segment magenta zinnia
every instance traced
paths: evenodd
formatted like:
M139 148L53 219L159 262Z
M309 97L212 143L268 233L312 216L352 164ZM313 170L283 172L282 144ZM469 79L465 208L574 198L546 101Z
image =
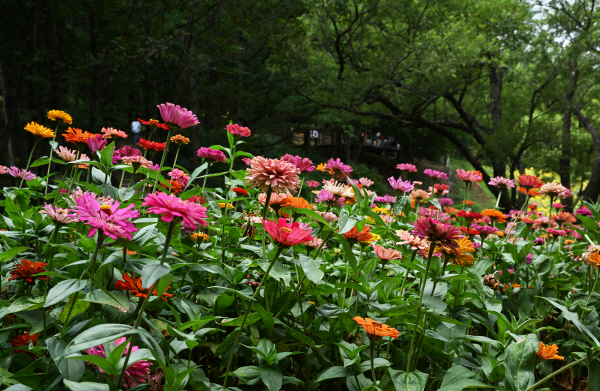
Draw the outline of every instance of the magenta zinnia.
M434 179L448 179L447 174L444 172L439 171L430 169L427 169L422 172Z
M413 184L409 181L402 181L402 178L399 177L397 181L394 177L391 177L387 179L389 183L396 192L397 194L401 194L411 192L414 188L414 184Z
M353 170L352 167L341 162L340 158L334 159L330 158L326 164L324 170L333 176L338 178L342 180L346 178L346 174L350 174Z
M125 388L130 388L135 386L138 384L147 382L150 374L150 367L152 364L145 360L140 360L130 365L126 370L122 385ZM88 354L106 358L106 354L104 345L98 345L98 346L85 350ZM138 346L131 347L130 343L127 343L127 346L123 352L122 357L126 357L130 348L132 353L140 349ZM126 342L127 338L125 337L115 339L114 344L118 346ZM98 368L99 372L103 373L102 369Z
M76 204L75 208L71 210L77 219L90 226L89 233L89 237L94 236L97 231L101 230L104 235L116 239L120 238L132 240L132 233L139 230L127 219L139 217L139 212L133 208L136 206L132 203L128 207L121 209L117 209L120 205L118 200L111 204L101 204L92 194L84 194L76 199Z
M93 155L97 152L101 151L105 148L108 143L108 141L100 134L94 134L87 137L87 144Z
M299 156L294 156L287 154L283 156L282 155L281 159L295 165L300 172L311 172L315 170L315 166L311 160L307 158L303 158Z
M160 215L162 220L169 223L175 218L183 219L183 222L194 229L197 228L196 224L203 225L208 225L204 219L207 217L206 212L207 208L195 203L182 200L174 195L169 195L157 192L147 195L142 205L148 206L148 212L153 214Z
M441 248L445 250L456 250L458 246L457 242L458 236L461 232L460 229L449 223L444 224L436 220L429 217L420 217L414 224L413 234L425 239Z
M227 159L225 155L222 151L209 148L205 147L201 147L197 152L197 156L208 160L210 162L208 163L216 162L220 162L225 163Z
M252 159L250 167L247 170L247 177L246 181L247 185L254 188L258 188L265 193L270 189L275 193L284 193L288 192L294 195L301 184L298 175L299 171L296 166L286 161L278 159L269 159L259 156Z
M169 125L170 130L177 129L182 129L197 125L199 122L196 116L190 111L185 108L181 108L179 105L175 105L167 102L168 103L162 104L157 106L163 119L163 121Z
M278 246L289 247L299 244L301 244L312 241L314 238L311 236L312 228L305 227L296 221L292 224L288 223L285 218L280 218L276 221L270 220L262 220L263 227L273 240Z

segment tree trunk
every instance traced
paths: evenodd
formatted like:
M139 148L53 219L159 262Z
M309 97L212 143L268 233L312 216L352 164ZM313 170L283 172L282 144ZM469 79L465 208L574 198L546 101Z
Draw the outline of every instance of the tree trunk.
M15 163L14 148L12 135L16 134L16 125L15 121L17 116L16 109L16 98L14 103L13 98L8 89L7 77L3 69L3 64L0 60L0 92L2 96L4 119L6 130L6 137L7 149L9 165L14 167Z
M505 72L506 68L504 67L499 67L499 69L496 65L492 65L489 67L490 73L490 95L491 105L492 125L492 129L495 134L500 126L502 119L501 94L503 83L503 76Z
M571 140L572 108L573 98L576 90L579 73L576 61L572 60L570 64L571 71L568 88L564 95L564 106L562 125L562 146L561 155L559 163L559 173L562 185L569 189L571 188L571 155L572 157ZM567 210L572 212L572 196L564 200Z
M90 49L90 53L92 58L92 62L90 79L89 98L89 122L88 127L91 132L98 132L97 126L99 119L99 73L100 70L98 64L97 52L98 48L97 11L97 2L94 0L91 4L90 8L89 21Z

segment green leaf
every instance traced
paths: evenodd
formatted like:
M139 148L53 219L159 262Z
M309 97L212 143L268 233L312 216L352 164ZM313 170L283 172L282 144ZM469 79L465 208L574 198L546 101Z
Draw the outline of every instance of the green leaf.
M77 361L61 359L62 354L67 345L66 342L58 337L54 336L47 339L46 341L46 345L51 356L58 368L62 376L66 379L72 381L79 381L85 372L85 364L81 361Z
M235 370L232 374L241 380L243 384L249 385L253 385L258 383L261 379L258 367L256 366L245 366L239 368Z
M131 188L120 188L118 191L118 196L120 201L123 202L124 202L132 198L135 194L135 190Z
M319 260L308 257L304 255L299 255L299 261L301 266L308 279L313 282L317 283L321 281L325 273L320 270L322 262Z
M276 367L272 366L259 366L259 371L261 379L270 391L279 391L282 386L282 374L280 369Z
M257 303L253 304L251 308L262 316L260 317L267 328L269 332L269 334L272 334L274 329L275 320L272 313L266 311L260 304Z
M589 379L587 385L587 390L600 390L600 359L594 357L588 364L588 373Z
M100 160L101 164L108 168L112 166L113 156L114 152L115 142L113 141L104 148L100 153Z
M299 331L296 330L285 325L283 325L283 326L286 331L287 335L292 337L305 344L309 346L314 346L315 344L313 340L309 337Z
M121 292L115 291L110 292L112 297L106 293L101 290L95 290L88 293L84 299L81 300L97 303L109 305L118 308L127 310L129 307L129 301L126 295Z
M532 263L532 264L536 270L539 275L542 276L548 273L552 269L554 262L553 258L548 257L545 255L538 255L540 256L536 256Z
M116 366L107 359L103 357L95 355L77 355L63 358L63 362L72 362L79 363L83 364L83 361L85 361L96 365L105 372L109 374L114 376L119 374Z
M93 382L82 382L80 383L64 379L63 381L66 386L70 389L74 391L109 391L110 389L108 384L104 384Z
M512 343L506 350L506 355L505 364L506 370L505 374L506 378L506 391L524 391L535 383L535 364L536 354L539 348L538 337L534 334L530 334L518 342Z
M171 267L167 264L149 264L144 266L141 272L142 284L143 289L149 289L156 281L171 272Z
M319 375L316 381L319 382L329 379L336 378L345 377L345 378L349 377L354 376L354 372L351 368L347 368L342 366L335 366L327 369Z
M276 260L269 272L269 276L279 281L283 281L288 287L291 282L291 275L288 269L282 264ZM258 265L266 272L267 268L268 270L269 264L268 262L262 263L262 262Z
M26 251L31 249L28 247L21 246L19 247L14 247L7 250L0 254L0 263L12 260L15 257L22 252Z
M203 164L195 169L190 176L190 178L184 190L185 191L204 170L208 167L208 163L203 163Z
M45 308L58 303L67 298L70 294L81 291L88 286L88 280L80 280L70 279L68 280L62 281L52 288L48 293L44 307Z
M407 374L407 373L401 370L395 370L389 367L388 371L391 377L396 390L397 391L423 391L426 385L429 376L424 373L416 371L411 372Z
M44 298L43 296L38 297L33 299L27 296L23 296L14 301L10 306L4 307L0 309L0 319L4 318L6 315L27 310L31 310L42 307Z
M496 389L498 388L477 380L471 379L460 379L446 386L441 387L436 391L461 391L464 389L472 388L479 389Z
M446 372L443 379L440 390L447 391L460 391L466 388L490 388L495 389L496 387L491 386L476 380L470 379L475 376L475 373L464 367L459 365L455 365Z
M109 342L113 341L126 335L139 333L132 326L119 324L101 324L84 331L75 337L63 354L64 356L68 356L74 353Z
M351 247L345 238L341 234L337 233L336 237L341 244L347 259L354 273L358 274L358 267L355 255L352 251Z
M240 317L234 319L228 320L227 319L219 324L223 326L241 326L242 322L243 322L244 316L240 316ZM261 315L258 313L252 313L248 315L244 324L246 325L250 325L256 322L261 319Z
M565 319L571 321L581 332L586 334L594 343L596 348L600 348L600 343L587 327L582 324L578 319L576 314L572 312L568 311L568 309L555 301L549 298L545 297L541 297L549 302L561 311Z
M174 277L172 274L168 274L160 279L156 285L155 289L157 293L158 297L160 297L168 290L169 286L174 279Z

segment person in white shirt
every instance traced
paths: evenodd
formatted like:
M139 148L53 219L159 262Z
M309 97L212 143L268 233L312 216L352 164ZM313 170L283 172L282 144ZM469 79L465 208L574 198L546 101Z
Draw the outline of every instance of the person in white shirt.
M319 139L319 132L317 130L313 130L311 133L311 136L314 140L314 144L315 146L318 145Z
M131 124L131 128L132 132L134 135L134 144L137 144L138 140L139 134L141 131L141 124L138 120L134 120Z

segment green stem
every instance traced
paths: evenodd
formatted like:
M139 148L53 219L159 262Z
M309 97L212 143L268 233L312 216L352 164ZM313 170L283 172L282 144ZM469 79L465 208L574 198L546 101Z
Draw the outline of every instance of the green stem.
M459 280L456 293L455 301L453 305L453 309L455 309L458 302L459 301L461 284L462 284L462 280ZM464 266L462 266L460 274L462 275L464 271Z
M412 337L410 346L408 363L407 368L407 373L411 372L412 357L414 350L414 346L416 338L418 331L419 322L421 318L423 309L422 307L424 291L431 263L431 261L434 251L435 247L432 242L430 246L425 272L422 278L420 292L420 296L418 308L418 313L417 318L415 324L415 329Z
M524 391L533 391L539 386L551 379L555 376L570 368L587 360L588 358L587 356L583 358L573 362L555 371L528 388ZM597 356L600 352L596 351L593 355L593 356Z
M93 277L95 274L95 266L98 253L101 246L104 240L104 237L99 233L97 241L97 244L91 259L90 262L86 268L86 272L89 269L90 263L92 267L92 271L91 273ZM94 283L90 278L90 291L94 291ZM83 274L79 278L81 279L85 273L81 273Z
M178 158L179 153L181 145L178 144L178 145L174 161L173 165L173 169L175 169ZM171 194L172 188L172 186L170 186L169 189L169 194Z
M166 239L161 258L161 263L159 264L163 265L165 263L167 252L168 254L169 245L173 235L174 229L176 225L176 223L175 219L173 220L172 220L169 226L167 235Z
M370 343L370 352L371 370L372 380L373 386L377 386L375 373L374 366L374 349L375 341L371 340Z
M269 273L275 263L283 250L283 247L278 247L277 253L269 265L265 273L264 277L259 284L248 305L246 309L244 317L238 333L234 342L229 359L225 373L225 378L223 384L223 389L226 389L226 386L232 362L235 355L235 350L238 344L246 321L249 314L252 303L257 295L260 291L263 284L268 278Z
M47 194L48 187L49 181L48 175L50 174L52 159L52 155L53 149L51 144L50 147L49 160L47 172L46 178L47 177L46 181L45 192L44 194ZM55 134L57 134L57 133L59 125L58 122L55 129ZM55 137L51 140L54 141L55 141L56 137Z
M159 178L162 172L162 170L166 156L168 152L168 148L170 144L170 139L172 135L173 131L170 127L169 130L167 137L165 148L162 155L161 162L159 168L159 172L158 170L156 178L152 191L153 194L156 190L157 185L160 179Z
M30 153L28 161L22 178L18 188L21 189L24 179L28 171L31 161L33 154L37 146L41 139L37 138L32 149Z
M207 167L206 172L203 183L202 188L203 189L207 188L206 187L206 184L209 173L210 167L211 167L211 163L209 163Z
M402 298L405 284L408 274L408 268L405 268L405 272L403 278L400 290L400 294ZM413 254L412 254L410 262L412 263L414 260L416 256L418 250L413 250Z

